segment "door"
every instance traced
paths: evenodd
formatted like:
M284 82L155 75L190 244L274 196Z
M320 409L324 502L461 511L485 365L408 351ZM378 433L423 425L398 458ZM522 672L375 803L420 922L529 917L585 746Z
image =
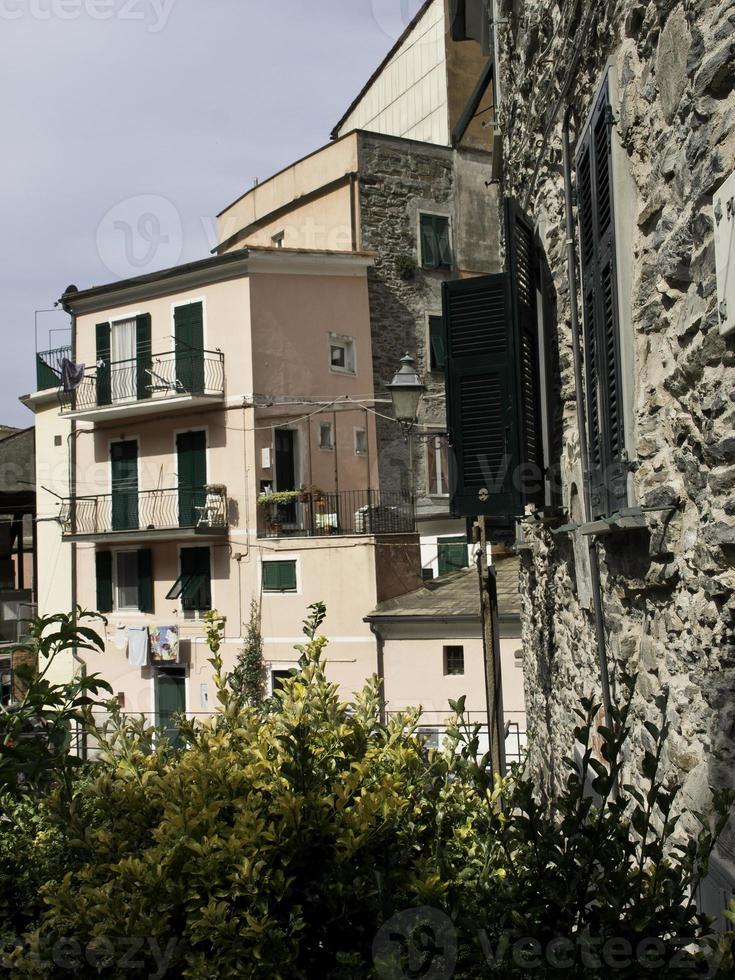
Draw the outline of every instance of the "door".
M135 440L112 443L110 448L111 458L112 516L112 531L130 530L138 528L138 446Z
M113 403L137 399L137 345L136 341L137 329L137 322L134 318L112 323L111 328L111 397Z
M155 678L155 701L156 727L162 730L174 747L180 747L181 741L178 727L173 720L177 714L185 714L186 706L185 671L169 668L157 671Z
M277 429L275 433L275 468L276 488L278 492L296 490L295 430ZM278 505L278 513L283 522L292 525L296 523L296 501Z
M207 476L206 465L206 434L203 430L177 434L177 456L179 507L179 526L183 528L196 526L205 504Z
M199 302L175 308L175 349L177 390L191 394L202 394L204 390L204 369L203 350L204 346L203 329L203 304Z

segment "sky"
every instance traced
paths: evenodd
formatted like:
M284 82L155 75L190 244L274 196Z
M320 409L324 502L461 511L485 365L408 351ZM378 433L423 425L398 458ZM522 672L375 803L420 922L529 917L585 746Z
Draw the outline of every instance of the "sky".
M0 253L0 424L31 426L34 417L17 399L35 388L35 353L62 345L68 336L68 318L62 313L35 313L52 307L69 283L86 288L207 256L215 243L215 215L252 185L327 142L332 129L422 3L418 0L0 0Z

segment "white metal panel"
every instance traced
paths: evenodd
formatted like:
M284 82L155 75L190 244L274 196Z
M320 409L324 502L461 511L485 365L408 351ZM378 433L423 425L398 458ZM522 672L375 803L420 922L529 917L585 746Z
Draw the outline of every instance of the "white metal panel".
M733 173L714 195L715 245L718 304L721 334L728 334L735 331L735 173Z
M443 0L435 0L368 90L340 128L340 135L358 129L407 138L419 139L442 145L449 145L447 71L444 39L445 25Z

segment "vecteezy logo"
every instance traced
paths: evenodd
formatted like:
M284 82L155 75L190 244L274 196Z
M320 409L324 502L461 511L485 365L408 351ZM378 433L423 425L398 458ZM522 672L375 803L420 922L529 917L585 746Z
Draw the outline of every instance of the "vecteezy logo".
M133 277L151 271L176 265L181 257L183 246L183 227L179 213L171 201L161 196L153 195L141 195L124 200L117 204L106 213L98 226L96 238L98 253L105 266L112 274L121 278Z
M371 7L373 18L380 29L394 41L401 36L413 19L422 5L423 0L371 0Z
M458 952L456 931L451 920L441 911L428 907L420 907L396 914L382 926L375 938L373 945L373 960L377 974L384 980L451 980L456 969Z

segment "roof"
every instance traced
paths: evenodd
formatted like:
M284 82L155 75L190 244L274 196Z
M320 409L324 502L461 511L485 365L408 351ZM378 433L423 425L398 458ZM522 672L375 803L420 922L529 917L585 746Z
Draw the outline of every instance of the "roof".
M332 139L340 138L340 129L374 83L414 29L432 5L435 0L426 0L380 64L373 73L333 129L331 135Z
M477 569L472 567L428 581L418 590L380 604L368 615L367 620L386 618L445 620L449 619L480 620L481 612ZM494 566L497 576L499 618L504 619L520 618L521 606L518 582L519 572L519 560L517 555L495 559Z

